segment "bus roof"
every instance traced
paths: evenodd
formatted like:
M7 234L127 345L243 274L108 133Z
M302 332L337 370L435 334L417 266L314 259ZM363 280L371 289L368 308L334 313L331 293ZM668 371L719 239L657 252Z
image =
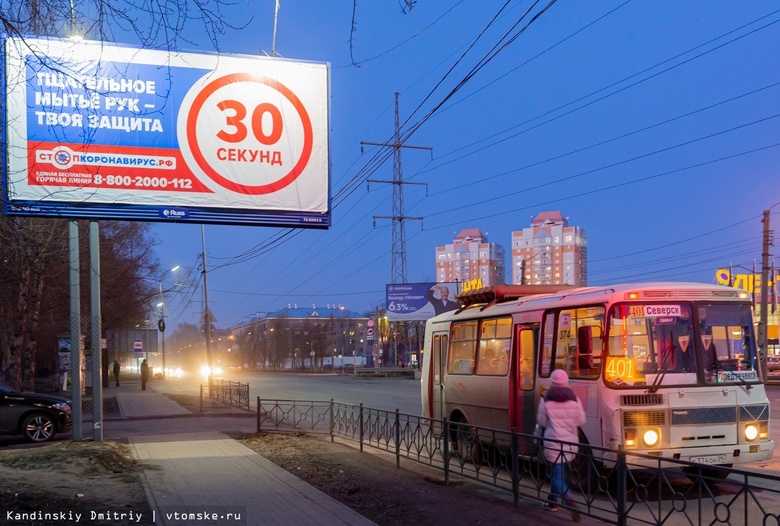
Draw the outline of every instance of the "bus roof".
M643 301L737 301L750 302L750 295L745 291L725 286L701 283L683 282L645 282L637 283L584 287L575 287L563 285L500 285L462 293L457 296L461 305L460 309L437 316L434 320L456 319L462 317L461 313L472 312L477 308L483 315L512 313L521 310L530 309L564 307L579 304L605 303L610 296L616 301L630 300Z
M475 304L486 304L501 303L517 299L528 296L544 294L553 294L565 289L572 289L575 287L568 285L508 285L504 284L472 290L460 293L456 296L463 308Z

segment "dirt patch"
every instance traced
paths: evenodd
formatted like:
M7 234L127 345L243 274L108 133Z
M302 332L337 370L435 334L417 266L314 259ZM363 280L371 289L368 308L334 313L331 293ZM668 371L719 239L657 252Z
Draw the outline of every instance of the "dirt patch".
M6 521L9 511L14 524L24 525L59 524L75 523L75 514L80 514L82 523L123 525L138 524L129 514L142 513L146 518L151 516L141 478L141 467L127 445L111 442L64 442L29 448L0 451L0 478L3 482L0 492L0 521ZM28 514L33 513L62 513L67 521L42 520ZM112 513L111 521L87 520L94 513ZM16 521L17 513L22 519Z
M198 395L173 394L165 393L165 396L177 403L186 409L194 413L204 412L205 413L216 411L228 411L232 410L239 411L243 408L234 407L219 401L212 400L207 397L202 398Z
M324 438L300 433L284 434L270 433L232 435L245 445L279 466L382 526L401 525L471 524L528 524L528 517L523 515L522 510L515 510L510 498L502 499L472 483L455 481L448 487L443 485L443 473L404 461L400 469L396 467L393 459L366 452L361 453L353 447Z

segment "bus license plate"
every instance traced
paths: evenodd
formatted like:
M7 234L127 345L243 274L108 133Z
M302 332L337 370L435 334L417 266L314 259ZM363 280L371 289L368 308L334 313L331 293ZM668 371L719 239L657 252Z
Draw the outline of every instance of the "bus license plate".
M718 454L720 455L696 456L689 458L690 462L711 465L722 464L726 462L726 454Z

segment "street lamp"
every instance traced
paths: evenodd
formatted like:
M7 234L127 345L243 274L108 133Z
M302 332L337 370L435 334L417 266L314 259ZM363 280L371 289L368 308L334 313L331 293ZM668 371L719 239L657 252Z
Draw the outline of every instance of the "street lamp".
M165 345L165 337L164 333L166 328L165 324L164 307L164 300L162 286L162 281L160 281L159 286L160 298L161 302L157 306L161 308L161 314L158 323L158 328L162 335L162 358L163 366L162 379L165 380L167 376ZM177 265L165 272L175 272L181 267Z

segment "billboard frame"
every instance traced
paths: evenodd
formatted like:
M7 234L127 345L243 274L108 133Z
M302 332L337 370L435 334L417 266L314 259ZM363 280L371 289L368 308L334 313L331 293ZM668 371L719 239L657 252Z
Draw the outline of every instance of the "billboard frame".
M0 161L2 168L2 208L4 215L99 220L104 219L174 223L242 225L324 229L331 227L330 98L331 80L329 63L283 59L250 55L148 50L134 46L93 41L78 43L66 39L31 36L11 37L4 34L0 40L2 46L0 90L7 102L11 90L25 93L14 110L4 103L0 139L5 146ZM186 172L208 189L202 193L178 194L172 189L110 189L120 199L111 199L105 188L96 188L93 200L78 191L92 190L89 186L32 185L30 166L38 166L38 160L30 161L33 144L40 139L32 139L27 127L31 105L29 84L35 79L30 72L36 67L45 68L48 60L65 62L60 50L69 46L97 46L108 51L97 58L77 58L74 63L99 69L104 63L121 64L130 72L156 67L154 61L168 61L168 69L177 68L193 76L205 72L196 82L204 83L226 72L248 70L244 77L262 78L271 88L259 86L284 101L284 94L294 91L270 77L275 74L284 81L296 85L298 70L302 78L309 73L322 82L297 99L295 93L286 96L301 106L300 98L315 107L310 123L316 154L305 163L299 160L294 169L302 165L301 171L280 189L268 184L269 190L255 193L237 190L234 207L230 188L217 186L214 180L208 180L184 150L198 150L201 144L189 145L190 134L183 134L180 120L196 121L185 112L193 110L182 102L198 95L198 85L184 83L174 86L175 79L167 86L168 92L187 93L158 111L177 126L169 126L167 140L177 145L168 149L182 157L170 173L170 177L179 177L179 172ZM8 47L21 44L56 50L50 56L38 57L32 52L15 51L9 58ZM91 147L131 150L132 146L107 142L94 144L85 131L80 137L84 151ZM297 197L300 187L311 188L311 180L317 180L316 189L309 190L307 203ZM11 114L26 121L11 133L9 129ZM139 54L139 62L117 60L124 54ZM11 72L9 63L16 65L24 63L24 72ZM41 194L42 198L31 198L25 192L29 187ZM64 189L74 192L72 199L64 198ZM188 62L198 64L189 71L183 64ZM51 171L60 168L67 175L67 170L52 163ZM122 140L133 141L132 134L126 134ZM104 167L82 169L97 172ZM240 183L232 183L236 187L251 188ZM294 128L285 121L285 131ZM12 197L18 187L20 196ZM8 78L13 74L18 75L14 81ZM257 165L252 165L250 170L258 171ZM250 83L245 91L257 86ZM285 119L293 119L283 112ZM28 70L28 61L34 63ZM99 111L109 112L101 106ZM209 64L216 64L210 71ZM259 82L251 78L247 82Z

